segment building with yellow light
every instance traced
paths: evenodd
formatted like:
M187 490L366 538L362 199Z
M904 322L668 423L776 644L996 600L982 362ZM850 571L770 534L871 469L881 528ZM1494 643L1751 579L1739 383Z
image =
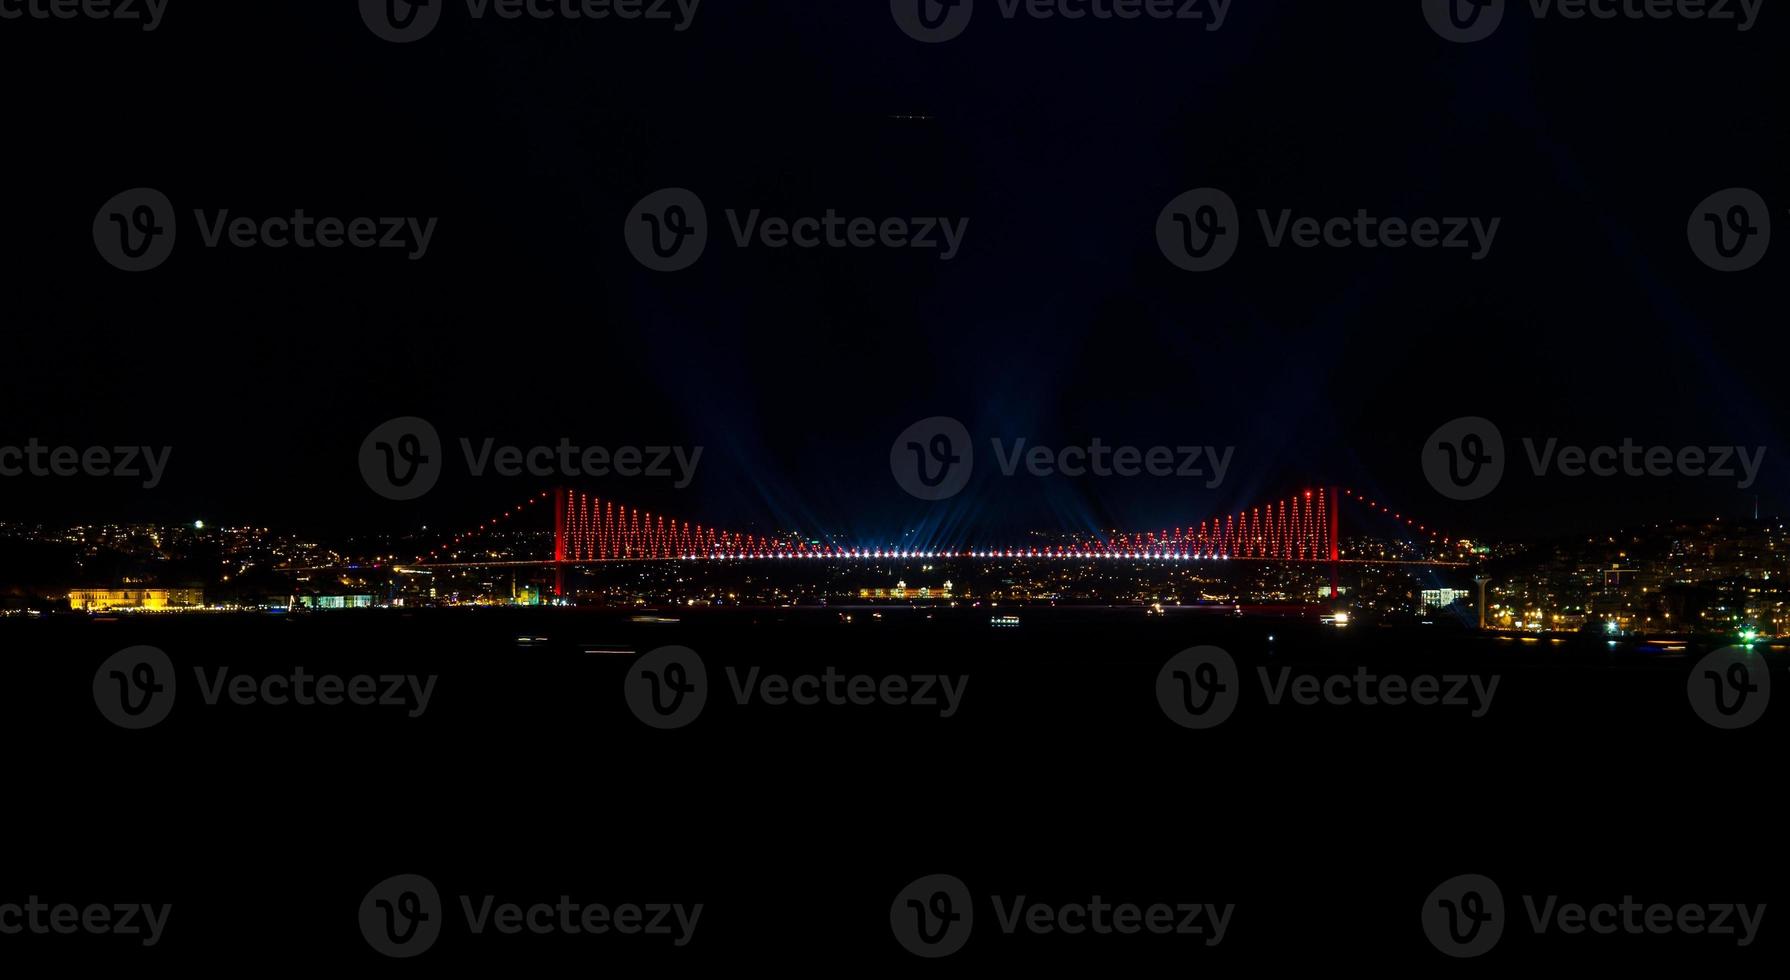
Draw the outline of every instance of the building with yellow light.
M953 583L947 580L941 587L935 588L923 586L910 588L904 581L891 588L861 588L859 594L860 599L950 599L953 595Z
M71 609L79 611L137 610L166 610L198 607L204 605L203 590L192 588L134 588L130 589L83 589L70 591L69 599Z

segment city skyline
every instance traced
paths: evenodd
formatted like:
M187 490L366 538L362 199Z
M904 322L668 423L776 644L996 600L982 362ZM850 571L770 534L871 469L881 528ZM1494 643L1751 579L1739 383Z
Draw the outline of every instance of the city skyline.
M1329 529L1306 523L1314 538L1283 541L1272 554L1259 551L1275 532L1255 530L1255 543L1206 536L1206 528L1093 540L1069 532L1037 533L1013 548L843 547L795 534L741 548L710 532L702 553L650 542L674 540L634 513L635 539L609 546L557 544L550 516L558 506L580 507L576 493L546 491L476 528L446 538L412 535L369 541L324 541L274 529L204 525L86 525L53 531L0 521L0 554L7 557L6 607L18 612L60 595L18 565L20 542L76 549L74 565L62 574L68 609L85 611L306 609L564 604L599 608L934 607L1117 605L1151 611L1234 606L1329 616L1345 611L1356 622L1435 620L1502 631L1564 633L1604 629L1618 635L1728 635L1749 641L1790 634L1790 531L1782 520L1677 520L1547 540L1480 542L1444 536L1376 501L1337 496L1339 515L1345 501L1400 533L1378 536L1347 526L1336 535L1335 564L1323 554ZM1472 586L1478 576L1490 582L1483 621ZM625 505L607 533L627 530Z

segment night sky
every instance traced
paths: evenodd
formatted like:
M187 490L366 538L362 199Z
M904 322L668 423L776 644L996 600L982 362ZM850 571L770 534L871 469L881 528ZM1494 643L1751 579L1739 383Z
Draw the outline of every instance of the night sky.
M6 84L5 361L0 443L173 445L167 482L150 492L128 480L4 479L4 520L236 520L318 530L474 523L552 482L469 478L457 460L434 493L409 504L380 499L361 481L355 457L366 432L394 415L427 417L446 439L538 444L705 446L697 481L587 480L580 488L704 523L888 536L919 523L1049 529L1169 527L1322 483L1361 489L1463 534L1526 538L1655 519L1787 510L1783 242L1751 271L1722 275L1697 262L1685 240L1692 207L1723 187L1752 187L1788 222L1782 113L1786 12L1768 9L1750 32L1704 22L1539 22L1519 3L1491 40L1459 46L1436 37L1412 0L1365 4L1236 0L1221 31L1171 22L1005 21L987 0L962 38L926 46L900 32L882 0L705 2L688 32L660 23L471 20L457 3L427 39L392 45L367 30L351 3L172 4L153 34L115 23L0 20L0 77ZM1003 479L981 471L968 492L942 505L914 501L890 477L890 441L912 422L934 414L961 418L987 453L988 441L1236 446L1227 481ZM1450 418L1488 416L1518 455L1521 440L1769 447L1756 488L1716 479L1536 479L1521 464L1489 498L1457 504L1431 490L1418 464L1425 436ZM963 252L734 248L722 211L757 208L773 215L968 216ZM1255 209L1277 214L1501 217L1496 244L1483 262L1458 251L1267 249ZM238 214L439 217L429 252L205 249L192 209ZM1209 274L1176 270L1156 248L1154 222L1170 198L1204 185L1228 191L1250 230L1235 260ZM141 185L164 191L180 214L179 243L166 265L139 275L113 270L95 251L90 226L108 197ZM628 254L621 229L636 201L665 186L699 192L716 227L694 269L655 274Z

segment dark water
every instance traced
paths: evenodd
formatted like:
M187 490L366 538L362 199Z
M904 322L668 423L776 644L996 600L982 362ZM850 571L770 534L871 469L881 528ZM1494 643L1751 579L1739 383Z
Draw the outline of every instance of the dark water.
M154 958L173 964L394 965L371 950L356 922L362 896L392 874L420 873L440 889L445 931L417 965L577 962L651 969L765 964L795 969L971 970L1014 955L1060 966L1178 961L1190 968L1357 963L1495 970L1531 961L1768 963L1787 946L1770 911L1750 947L1710 935L1533 935L1520 895L1580 902L1768 902L1781 893L1784 866L1776 823L1783 708L1738 731L1719 731L1692 712L1686 686L1701 647L1672 652L1588 641L1530 643L1421 629L1332 628L1285 620L1021 610L1018 628L991 628L987 611L899 612L716 612L659 623L569 609L4 622L12 850L1 901L171 901L175 907ZM500 902L704 903L697 930L683 948L662 936L470 935L457 896L491 894ZM1004 934L990 896L1035 900L1235 904L1222 943L1184 935ZM307 674L435 677L426 710L400 705L207 704L219 671L261 678ZM1432 887L1462 873L1486 874L1501 886L1510 922L1494 951L1470 962L1443 958L1424 937L1419 914ZM889 904L912 879L954 874L977 896L972 939L947 960L916 959L892 938ZM94 673L113 652L142 643L166 651L177 678L174 707L160 724L132 732L109 722L95 702ZM686 727L658 731L634 716L622 692L639 655L672 644L695 650L708 672L707 703ZM1227 721L1202 731L1176 725L1157 700L1157 675L1177 651L1214 644L1235 658L1240 699ZM939 704L737 704L741 678L827 672L924 685ZM1264 687L1288 676L1433 678L1468 704L1272 704ZM33 936L29 950L77 960L139 954L121 937Z

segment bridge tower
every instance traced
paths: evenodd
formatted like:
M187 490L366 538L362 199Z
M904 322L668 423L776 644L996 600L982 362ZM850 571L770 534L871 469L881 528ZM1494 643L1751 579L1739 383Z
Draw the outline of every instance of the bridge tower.
M555 519L554 550L554 596L560 599L564 594L565 563L567 558L567 526L569 501L567 491L563 486L554 490Z
M1332 486L1329 491L1328 537L1333 603L1340 603L1339 575L1340 563L1339 530L1340 519L1339 514L1341 493L1339 488Z

